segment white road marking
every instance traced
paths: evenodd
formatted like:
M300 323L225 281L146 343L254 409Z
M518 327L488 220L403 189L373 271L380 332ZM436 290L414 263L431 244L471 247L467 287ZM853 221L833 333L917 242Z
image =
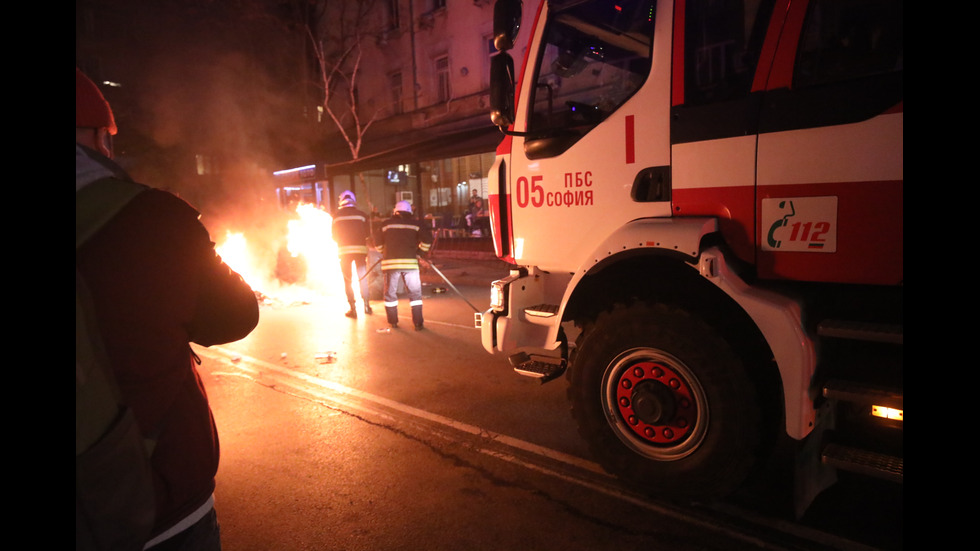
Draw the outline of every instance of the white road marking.
M600 466L586 460L509 436L488 431L482 428L423 410L331 381L286 368L218 346L212 346L208 348L194 347L199 356L206 356L216 360L234 360L231 365L243 371L256 373L260 370L267 372L273 372L288 379L298 379L304 383L329 390L340 395L351 396L369 404L377 404L394 411L496 443L501 444L598 474L608 476ZM360 409L383 415L382 412L354 404L349 404Z
M741 540L753 543L761 549L785 549L778 544L772 544L759 537L719 523L715 520L680 509L659 505L638 494L628 492L614 485L614 478L593 462L502 434L497 433L340 384L283 367L218 346L206 348L192 345L198 355L221 363L244 373L220 372L215 374L250 377L255 380L264 373L271 372L276 383L377 417L393 419L385 410L369 407L373 404L406 416L471 435L487 445L473 450L478 452L591 490L629 503L638 507ZM866 546L801 526L765 518L723 506L727 514L761 525L767 525L785 533L794 533L811 541L827 541L839 549L853 551L869 551ZM550 468L543 462L539 464L517 455L501 451L500 444L533 455L583 470L598 476L590 478ZM310 390L310 386L322 388L333 394L319 396ZM601 483L602 479L610 480L609 484ZM355 400L344 400L345 395Z

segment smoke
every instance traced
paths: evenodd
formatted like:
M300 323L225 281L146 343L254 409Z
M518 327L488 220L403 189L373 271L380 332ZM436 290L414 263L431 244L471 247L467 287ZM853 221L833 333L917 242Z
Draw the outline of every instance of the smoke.
M133 7L123 0L114 9L117 32L101 39L115 41L107 64L124 88L111 100L121 126L116 148L122 150L121 161L136 180L176 193L202 212L202 220L216 239L227 231L246 232L250 243L275 243L285 231L286 214L279 210L271 172L313 158L310 146L314 140L303 117L303 83L296 77L303 62L303 37L289 32L281 22L259 16L264 2L244 3L231 1L185 2L178 0L150 0Z

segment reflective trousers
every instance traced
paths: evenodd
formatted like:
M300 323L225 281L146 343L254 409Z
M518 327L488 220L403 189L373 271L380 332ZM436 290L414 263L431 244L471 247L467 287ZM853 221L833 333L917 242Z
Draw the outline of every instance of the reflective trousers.
M388 324L397 324L398 318L398 292L399 284L403 282L408 293L411 307L413 324L417 326L423 325L421 281L419 270L384 270L385 285L384 296L384 303Z
M354 287L352 264L356 267L356 275L360 280L356 283L359 285L360 295L366 305L368 302L369 296L368 281L366 275L366 255L362 254L354 254L350 255L340 255L340 266L344 281L346 297L350 305L353 307L356 301L354 291Z

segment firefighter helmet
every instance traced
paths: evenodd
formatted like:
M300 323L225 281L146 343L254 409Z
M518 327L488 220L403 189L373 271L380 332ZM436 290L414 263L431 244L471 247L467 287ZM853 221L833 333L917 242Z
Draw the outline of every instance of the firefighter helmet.
M340 194L339 201L339 205L342 207L351 207L356 206L356 196L352 191L348 190Z
M106 128L112 136L118 132L110 106L97 86L83 73L76 66L76 128Z
M394 212L398 212L400 211L405 212L411 214L412 212L412 206L409 202L405 201L398 201L394 208Z

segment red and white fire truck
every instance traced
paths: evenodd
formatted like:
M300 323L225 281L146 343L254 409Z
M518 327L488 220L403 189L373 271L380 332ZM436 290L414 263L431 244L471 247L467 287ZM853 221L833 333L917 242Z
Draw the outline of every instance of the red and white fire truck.
M903 165L903 12L901 0L546 0L522 19L520 0L498 0L494 17L496 53L491 62L491 119L505 132L490 174L489 202L497 255L518 267L505 279L493 283L491 308L478 319L485 349L508 358L518 372L548 380L566 374L573 418L601 466L641 489L664 496L702 498L731 494L787 440L796 454L797 503L805 503L842 469L902 481ZM510 57L526 19L531 19L521 68Z

